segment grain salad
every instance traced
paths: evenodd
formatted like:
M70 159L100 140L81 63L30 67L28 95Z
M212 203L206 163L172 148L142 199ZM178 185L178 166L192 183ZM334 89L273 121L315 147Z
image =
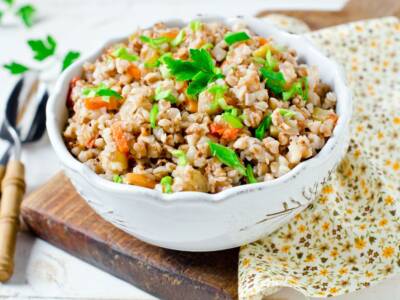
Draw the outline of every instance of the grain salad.
M204 23L193 21L185 28L172 28L160 23L149 29L138 30L126 41L109 46L94 62L85 62L81 76L71 80L67 102L70 114L64 133L65 143L76 158L102 177L117 183L134 185L159 190L165 193L192 191L215 193L234 186L272 180L285 174L301 162L315 156L332 134L338 117L335 112L336 96L329 86L320 80L317 67L304 64L297 58L296 51L276 44L271 38L258 36L241 23L229 27L220 23Z

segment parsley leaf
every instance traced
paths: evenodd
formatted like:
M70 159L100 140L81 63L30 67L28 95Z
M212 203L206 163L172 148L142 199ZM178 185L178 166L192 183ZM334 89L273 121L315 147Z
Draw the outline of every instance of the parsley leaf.
M193 78L192 82L189 83L187 90L187 94L190 95L197 95L205 89L206 89L208 84L212 79L213 75L211 74L200 71Z
M36 14L36 10L34 6L28 4L28 5L21 6L16 13L21 19L25 25L27 27L31 27L33 24L34 18Z
M62 71L63 71L69 67L74 61L80 57L80 53L78 52L73 51L69 51L65 56L63 59L62 64Z
M12 6L14 4L14 0L3 0L3 3L4 1L7 5Z
M53 37L49 35L46 40L28 40L28 44L35 55L34 54L34 59L40 61L42 61L51 56L55 54L55 49L56 51L57 44Z
M211 56L206 50L202 49L190 49L190 57L192 61L185 61L177 59L174 59L170 56L163 57L162 62L167 65L170 72L176 79L178 81L193 80L189 84L187 91L187 94L193 96L198 94L207 88L208 83L212 82L219 78L223 77L219 69L215 68L214 62L211 57Z
M24 73L30 69L24 65L14 62L9 63L11 64L6 64L5 63L4 68L10 71L10 73L15 75Z

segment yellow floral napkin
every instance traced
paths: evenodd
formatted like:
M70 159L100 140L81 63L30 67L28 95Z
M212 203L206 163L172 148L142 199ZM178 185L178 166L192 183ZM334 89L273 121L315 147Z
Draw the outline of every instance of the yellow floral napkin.
M374 284L400 272L400 24L398 18L388 18L357 22L326 29L307 34L309 38L327 54L344 67L349 85L353 93L354 109L351 127L351 144L347 154L322 190L319 196L312 205L294 218L291 222L265 238L241 248L239 267L239 299L257 299L276 291L277 287L287 286L295 289L310 297L329 297L351 292Z

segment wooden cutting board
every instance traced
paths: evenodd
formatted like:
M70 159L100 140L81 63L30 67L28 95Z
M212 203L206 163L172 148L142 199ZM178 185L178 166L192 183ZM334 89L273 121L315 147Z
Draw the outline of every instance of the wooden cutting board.
M99 217L95 213L76 192L67 178L61 172L42 187L28 196L23 202L22 209L22 216L24 221L33 232L45 240L90 263L120 278L129 282L150 293L163 299L237 299L237 277L238 249L217 252L201 253L191 253L168 250L149 245L130 236ZM317 12L313 11L299 12L279 12L302 19L308 23L312 29L316 29L356 20L392 15L400 16L400 0L351 0L342 12ZM264 16L273 12L263 12L258 16Z
M59 173L46 184L28 196L24 201L22 207L22 217L28 228L43 239L88 262L120 278L129 282L150 293L163 299L237 299L237 271L238 249L225 251L201 253L192 253L168 250L149 245L134 238L115 227L98 216L77 193L71 183L63 173Z

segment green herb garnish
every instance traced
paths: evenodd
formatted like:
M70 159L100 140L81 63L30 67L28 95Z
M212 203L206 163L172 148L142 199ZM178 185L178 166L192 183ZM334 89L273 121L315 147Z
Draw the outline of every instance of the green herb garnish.
M187 160L186 153L182 150L175 150L170 153L175 157L178 158L178 164L179 166L183 166L187 165L188 161Z
M269 70L273 70L277 67L278 63L278 62L272 55L271 49L268 49L266 53L265 67Z
M118 183L123 183L123 180L121 176L119 175L114 175L113 178L113 182Z
M194 32L201 30L202 26L202 23L199 21L191 21L189 24L189 28Z
M186 92L189 96L193 96L197 95L205 89L209 83L223 77L223 76L215 66L211 56L205 49L190 49L190 55L191 61L185 61L178 59L174 59L170 56L164 57L163 61L167 66L171 74L179 81L191 80L191 81Z
M117 99L122 99L123 97L117 92L109 88L104 84L100 84L99 86L95 87L87 87L82 90L82 94L85 98L89 98L98 96L102 97L102 101L109 102L111 96Z
M235 115L235 113L230 112L226 112L222 114L222 118L231 126L234 128L239 128L237 129L243 128L243 125L241 119Z
M156 128L157 122L157 118L159 110L158 104L153 104L153 105L150 112L150 124L152 129Z
M28 40L28 44L33 52L34 52L34 59L40 61L42 61L51 56L54 55L56 50L57 44L53 37L49 35L46 39L42 40Z
M171 90L162 90L161 87L157 87L155 91L155 98L153 98L157 101L164 99L172 103L173 104L177 103L177 100L175 96L173 95Z
M255 177L254 178L253 167L249 164L247 164L246 171L246 175L248 182L248 183L253 184L253 183L257 183L257 181Z
M12 63L6 64L5 63L4 68L10 71L11 74L16 75L24 73L30 69L26 66L15 62L10 62Z
M226 165L235 169L242 175L246 175L246 169L241 162L235 151L231 149L221 145L220 144L209 141L209 146L211 151L211 155L218 158L218 160L225 164Z
M264 67L263 67L259 69L264 79L266 79L266 86L276 95L280 95L284 90L284 86L286 83L285 79L283 75L280 71L275 72Z
M172 177L170 176L165 176L161 179L160 184L161 184L163 188L163 192L168 193L172 193Z
M30 27L33 25L33 21L36 14L36 10L35 7L29 4L25 5L24 5L19 8L16 13L21 19L23 23L24 23L26 27Z
M255 131L255 136L260 140L264 139L266 132L270 127L272 123L272 116L270 113L269 115L265 117Z
M142 42L148 44L150 47L158 49L162 44L167 43L171 40L170 39L166 37L151 38L143 35L139 37Z
M211 43L208 43L204 44L202 47L201 45L201 49L203 49L208 50L213 48L215 46Z
M296 113L290 110L281 108L279 109L278 110L281 115L281 116L291 118L291 117L296 115Z
M118 48L112 52L112 55L115 57L126 60L131 62L134 61L138 60L139 58L137 55L129 53L126 47L120 47Z
M250 39L250 37L247 33L243 32L235 32L233 33L229 33L224 36L224 38L225 42L229 45L231 45L235 43L245 41Z
M171 41L171 45L175 47L179 45L184 41L186 34L185 30L183 29L182 29L175 38Z
M78 52L73 51L69 51L64 57L62 63L62 71L63 71L67 68L76 60L80 57L80 53Z

